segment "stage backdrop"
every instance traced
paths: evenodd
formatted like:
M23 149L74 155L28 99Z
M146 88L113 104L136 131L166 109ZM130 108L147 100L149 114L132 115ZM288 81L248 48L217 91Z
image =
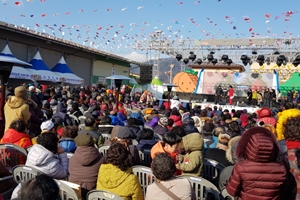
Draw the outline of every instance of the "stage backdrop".
M230 85L234 87L236 96L246 96L247 91L249 87L253 89L254 90L256 89L261 90L261 89L266 87L271 88L273 87L273 74L271 73L260 74L246 73L239 73L213 72L204 72L203 80L202 85L203 83L202 92L204 94L215 94L215 90L218 85L228 88L229 86Z

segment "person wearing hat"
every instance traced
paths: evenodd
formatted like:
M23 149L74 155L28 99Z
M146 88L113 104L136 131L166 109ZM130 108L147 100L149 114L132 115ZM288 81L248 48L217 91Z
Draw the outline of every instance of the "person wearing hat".
M158 124L154 127L153 131L155 131L153 132L160 135L164 135L167 131L168 133L168 127L167 129L168 123L168 118L166 117L161 117L158 122Z
M46 120L48 121L44 121L40 126L41 132L41 134L48 132L53 132L51 133L56 134L56 128L57 128L54 123L50 120ZM33 144L37 144L37 137L35 137L31 139L32 143Z
M30 95L30 99L31 99L37 104L39 108L42 106L41 100L36 94L36 87L32 85L33 86L29 86L28 89L28 93L29 91L28 95Z
M92 136L88 133L80 133L74 140L77 147L75 151L73 156L69 159L69 181L73 183L79 184L81 187L82 197L85 197L88 192L92 190L96 189L96 185L100 163L102 156L94 145L94 140Z
M15 95L16 96L11 96L7 101L4 107L5 121L5 132L9 128L11 124L14 120L19 119L23 120L25 123L27 127L30 117L29 105L25 102L28 100L28 93L25 87L21 86L18 87L16 87L14 91Z
M179 110L180 104L180 102L178 96L174 96L170 101L170 109L177 108L177 110Z

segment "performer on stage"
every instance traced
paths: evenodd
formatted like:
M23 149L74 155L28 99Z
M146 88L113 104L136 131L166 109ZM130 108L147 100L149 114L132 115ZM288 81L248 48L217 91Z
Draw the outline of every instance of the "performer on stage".
M229 92L228 90L229 95L228 93L229 99L229 104L232 105L233 103L234 94L234 90L232 86L230 84L229 88Z
M215 94L215 104L217 104L221 101L220 100L222 93L222 89L220 84L216 89Z
M247 103L248 105L252 105L252 101L253 95L252 90L250 87L247 93Z

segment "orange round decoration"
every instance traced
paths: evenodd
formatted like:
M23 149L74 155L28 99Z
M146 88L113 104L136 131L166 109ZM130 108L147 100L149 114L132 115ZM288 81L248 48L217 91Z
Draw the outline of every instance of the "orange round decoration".
M179 72L181 73L176 74L173 80L173 84L177 85L179 87L175 87L176 90L180 92L190 93L195 91L198 79L199 78L195 75L189 73L183 72Z
M179 81L181 76L186 72L180 72L178 73L177 73L173 79L173 84L177 85L179 87L174 87L176 91L177 90L179 92L183 92L180 87Z

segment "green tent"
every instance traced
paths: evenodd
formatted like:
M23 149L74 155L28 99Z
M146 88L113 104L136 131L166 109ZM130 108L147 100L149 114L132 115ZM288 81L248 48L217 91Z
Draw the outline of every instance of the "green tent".
M157 85L162 86L163 85L162 81L157 77L159 76L156 76L152 79L151 84L153 85Z
M280 90L282 95L286 96L287 92L290 90L300 90L300 76L299 72L294 72L289 80L288 80L284 83L280 85Z

